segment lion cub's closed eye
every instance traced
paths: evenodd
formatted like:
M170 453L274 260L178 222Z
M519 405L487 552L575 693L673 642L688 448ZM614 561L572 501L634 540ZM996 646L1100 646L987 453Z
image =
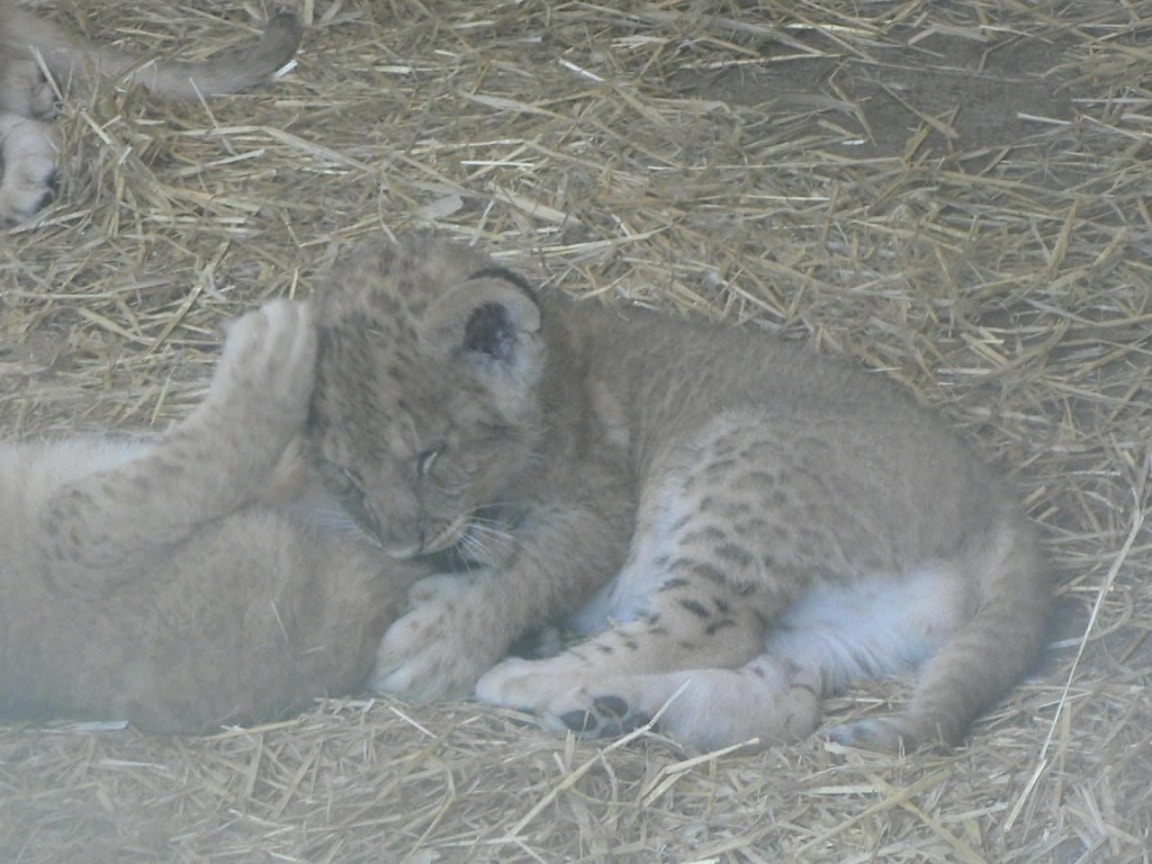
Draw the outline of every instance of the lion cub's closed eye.
M319 295L320 358L310 428L321 455L339 471L357 478L348 506L392 556L418 560L454 551L461 571L417 583L410 611L391 627L379 646L374 686L414 699L475 691L482 700L532 710L546 726L591 735L618 735L659 715L660 728L699 748L794 739L811 733L821 721L821 698L855 679L918 670L914 695L896 714L837 727L831 734L842 742L890 749L959 740L971 721L1024 673L1042 645L1049 594L1034 532L1007 486L932 416L879 376L749 331L679 321L634 309L609 309L542 292L473 251L419 235L365 249L348 261ZM590 634L588 641L547 660L500 660L513 640L528 629L561 615Z

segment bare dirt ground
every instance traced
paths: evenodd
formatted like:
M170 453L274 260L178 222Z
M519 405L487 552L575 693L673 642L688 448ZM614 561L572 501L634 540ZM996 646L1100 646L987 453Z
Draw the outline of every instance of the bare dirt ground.
M1148 862L1152 845L1152 538L1146 524L1152 456L1152 168L1152 2L1096 0L1062 4L999 0L541 2L309 0L300 7L309 27L297 67L259 93L182 107L109 88L64 104L61 199L39 219L0 238L0 426L9 437L81 430L163 428L200 399L219 344L219 323L267 297L323 291L325 270L346 247L389 230L433 226L590 302L639 302L767 331L853 356L914 388L1014 476L1044 534L1061 610L1052 648L1040 668L955 751L891 757L842 750L817 739L755 755L691 754L653 733L611 746L550 738L520 717L463 702L415 706L368 698L323 702L303 718L201 738L165 739L65 724L0 728L0 862L869 862ZM261 4L73 1L44 10L91 37L165 52L199 39L201 51L250 35ZM904 688L896 681L857 690L829 706L836 715L883 710Z

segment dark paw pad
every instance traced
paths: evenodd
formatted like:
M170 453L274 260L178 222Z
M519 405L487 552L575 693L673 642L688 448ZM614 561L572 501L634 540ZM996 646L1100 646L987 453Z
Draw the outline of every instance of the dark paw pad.
M585 737L608 738L619 737L651 723L651 717L645 712L633 711L625 700L617 696L608 695L595 698L590 709L584 710L574 710L561 715L559 719L567 728Z
M614 719L621 719L625 717L629 714L629 706L625 700L617 696L610 695L595 698L593 702L593 710L602 716Z
M38 212L46 207L54 201L57 193L55 183L49 188L39 198L31 212Z
M588 711L580 710L574 710L562 714L559 718L566 728L578 734L591 737L595 737L598 733L599 724L595 715Z

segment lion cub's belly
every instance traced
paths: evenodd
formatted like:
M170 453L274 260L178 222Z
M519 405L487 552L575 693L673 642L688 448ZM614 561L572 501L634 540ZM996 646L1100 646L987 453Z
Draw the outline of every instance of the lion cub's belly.
M783 616L766 641L767 653L812 672L819 671L825 692L836 690L855 679L905 672L936 652L968 617L962 575L946 563L924 566L902 577L881 576L856 582L818 585Z
M818 674L823 692L833 692L856 679L904 673L935 653L970 616L963 576L953 565L940 562L923 566L903 576L882 575L855 581L818 583L779 618L766 639L766 653L783 662L790 662L809 673L805 678ZM586 634L599 632L610 626L634 622L648 613L643 597L614 579L584 606L564 619L564 627Z

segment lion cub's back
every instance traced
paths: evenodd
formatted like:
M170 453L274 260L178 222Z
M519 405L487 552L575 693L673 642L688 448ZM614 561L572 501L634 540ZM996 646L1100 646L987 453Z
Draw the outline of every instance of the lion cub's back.
M745 328L679 320L640 309L608 310L586 302L557 309L589 343L590 376L611 391L627 421L634 444L663 441L681 434L693 434L701 425L727 413L759 414L765 418L765 430L774 427L858 451L862 449L898 461L907 470L927 472L972 471L990 480L992 475L955 432L882 372L866 369L845 358L822 355L804 345Z

